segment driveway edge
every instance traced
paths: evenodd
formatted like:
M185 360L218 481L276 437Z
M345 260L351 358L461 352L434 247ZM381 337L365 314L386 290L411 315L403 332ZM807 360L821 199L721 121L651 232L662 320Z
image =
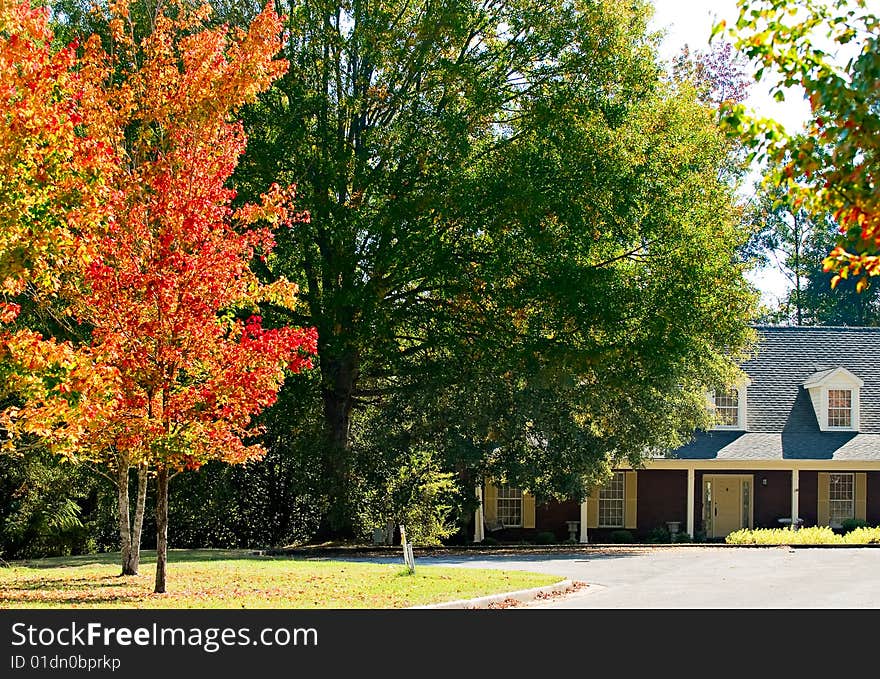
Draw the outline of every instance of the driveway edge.
M564 592L575 584L571 579L563 579L556 583L539 587L489 595L468 599L462 599L441 603L407 607L411 609L480 609L489 608L491 604L503 602L512 599L522 603L532 601L543 595L559 594Z

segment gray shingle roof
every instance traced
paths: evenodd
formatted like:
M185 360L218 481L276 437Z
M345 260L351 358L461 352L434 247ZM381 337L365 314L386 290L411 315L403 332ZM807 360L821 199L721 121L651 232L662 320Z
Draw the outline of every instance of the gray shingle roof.
M747 388L747 431L724 431L698 432L693 442L673 452L672 457L687 459L765 460L770 459L855 460L880 460L880 328L838 327L763 327L756 328L759 338L755 355L741 365L751 380ZM834 370L839 367L845 368L864 381L860 394L860 432L821 432L809 395L803 384L817 373Z

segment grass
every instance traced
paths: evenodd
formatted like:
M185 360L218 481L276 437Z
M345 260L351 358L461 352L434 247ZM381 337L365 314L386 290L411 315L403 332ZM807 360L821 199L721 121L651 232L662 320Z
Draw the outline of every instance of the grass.
M247 551L229 550L170 550L169 557L167 594L153 595L155 552L143 551L139 576L120 577L119 556L113 554L50 558L10 563L8 567L0 568L0 608L294 608L307 609L398 608L447 601L546 585L561 581L560 577L527 572L421 566L417 562L415 575L408 574L402 563L390 565L300 558L256 556Z

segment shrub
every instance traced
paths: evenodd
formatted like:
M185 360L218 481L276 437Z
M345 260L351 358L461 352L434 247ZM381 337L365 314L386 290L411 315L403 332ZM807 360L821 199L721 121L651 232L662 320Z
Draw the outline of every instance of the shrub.
M819 526L794 530L790 528L744 529L729 534L725 540L726 543L744 545L750 544L765 545L805 544L865 544L880 543L880 527L857 527L845 535L836 534L829 526Z
M634 541L633 534L628 530L615 530L610 534L610 538L612 542L617 543L630 543Z
M681 543L688 543L692 542L692 540L688 533L684 531L680 531L673 537L672 542Z
M880 544L880 527L857 526L851 531L841 536L844 544Z
M558 541L554 533L549 531L543 531L538 533L535 537L535 543L541 545L547 545L554 544Z
M493 546L499 544L499 540L491 536L485 536L481 543L482 545Z
M853 519L846 519L841 522L841 530L843 534L847 534L857 528L863 528L868 526L867 522L861 519L851 518Z
M650 532L647 538L647 542L652 543L669 543L671 540L671 536L668 530L664 527L658 526Z

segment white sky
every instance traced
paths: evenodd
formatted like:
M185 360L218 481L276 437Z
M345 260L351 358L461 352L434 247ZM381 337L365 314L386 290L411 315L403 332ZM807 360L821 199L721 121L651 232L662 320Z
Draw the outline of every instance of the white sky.
M712 25L718 20L725 19L728 26L734 25L738 15L736 0L653 0L656 12L650 28L666 30L666 37L662 45L661 55L666 59L673 58L686 43L694 52L708 49ZM772 118L784 125L789 132L801 129L809 113L809 106L801 93L793 92L787 96L785 102L777 102L769 93L769 84L763 81L752 85L749 98L745 102L746 106L762 117ZM750 278L762 293L762 300L769 306L775 306L775 302L790 286L784 275L777 269L771 267L753 273Z

